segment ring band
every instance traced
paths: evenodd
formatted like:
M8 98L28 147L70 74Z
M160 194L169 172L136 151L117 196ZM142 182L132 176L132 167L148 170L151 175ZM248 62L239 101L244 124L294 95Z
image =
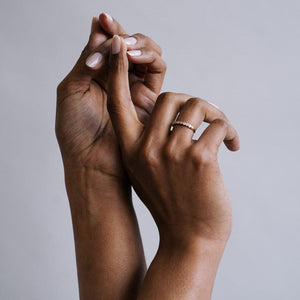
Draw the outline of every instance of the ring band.
M184 126L190 129L195 133L196 130L195 129L193 125L187 122L179 121L174 121L172 124L172 126L177 126L175 125Z

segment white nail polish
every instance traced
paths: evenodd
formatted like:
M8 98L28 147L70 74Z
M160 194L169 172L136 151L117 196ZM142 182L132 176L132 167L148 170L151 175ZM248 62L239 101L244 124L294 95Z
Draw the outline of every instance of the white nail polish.
M91 68L93 68L100 64L100 61L101 63L103 57L101 53L97 52L95 53L94 53L88 57L86 61L86 65Z
M105 13L103 13L106 17L108 20L112 22L113 20L113 19L109 14Z
M121 41L119 36L118 35L114 35L113 38L111 46L111 53L114 54L118 54L120 52L121 46Z
M132 51L127 51L128 55L135 57L136 56L140 56L142 54L141 50L130 50Z
M137 39L133 37L128 37L130 38L127 38L124 40L127 45L133 45L137 43Z
M215 107L216 108L220 110L220 108L216 105L208 101L208 103Z

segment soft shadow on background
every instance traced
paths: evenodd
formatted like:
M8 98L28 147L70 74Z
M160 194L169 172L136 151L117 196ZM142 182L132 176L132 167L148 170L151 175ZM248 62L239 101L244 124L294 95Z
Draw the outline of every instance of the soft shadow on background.
M300 143L299 124L300 102L299 92L300 66L300 1L259 0L245 1L236 0L194 1L155 0L149 1L64 1L2 0L0 4L0 23L1 53L0 83L1 87L0 130L1 145L0 150L0 299L60 300L78 298L75 258L70 214L64 185L62 164L54 132L56 86L75 63L88 38L92 16L104 11L116 18L129 33L141 32L150 36L161 46L168 66L164 90L189 93L215 103L225 112L237 128L241 138L241 150L237 153L230 153L222 146L220 160L231 197L234 215L234 229L218 272L213 299L250 300L269 300L299 299L300 295L300 218L299 163ZM142 232L147 262L151 262L157 248L158 238L154 223L143 205L135 197L135 204Z

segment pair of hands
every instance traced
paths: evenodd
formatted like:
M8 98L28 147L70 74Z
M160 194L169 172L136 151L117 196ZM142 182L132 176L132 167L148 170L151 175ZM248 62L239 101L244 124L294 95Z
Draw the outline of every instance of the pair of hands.
M230 234L231 224L231 212L230 203L217 161L218 148L224 139L229 150L238 150L239 144L237 133L222 112L204 100L183 94L164 93L158 97L167 67L161 57L161 50L150 38L139 34L129 37L121 26L104 13L98 18L93 18L91 34L87 45L74 68L58 87L56 131L65 166L91 168L103 174L125 180L128 174L131 182L141 199L149 209L157 224L161 234L176 239L188 239L196 236L226 240ZM197 128L203 121L211 123L197 142L193 140L193 132L186 127L176 126L171 133L170 128L179 111L179 121L187 121ZM121 148L123 160L121 158L119 144Z
M103 14L93 19L91 33L88 43L74 67L57 88L56 133L64 163L66 184L72 215L80 295L80 299L210 299L216 272L227 240L230 234L232 221L230 201L222 178L217 159L218 149L223 140L230 151L239 150L239 140L235 130L221 111L206 101L184 94L164 93L159 95L167 66L161 58L161 49L149 38L140 34L128 36L122 27L108 15ZM160 233L159 249L144 278L146 270L142 244L131 200L130 190L131 184L152 215ZM176 120L191 123L196 129L204 121L210 123L198 140L193 140L193 131L183 126L175 126L171 132L172 121Z
M93 169L107 176L126 181L128 176L138 195L150 211L164 240L181 241L191 241L198 238L226 241L231 231L231 210L230 203L217 161L218 149L223 140L229 149L234 151L239 149L239 140L235 130L221 111L204 100L183 94L166 93L159 95L166 69L166 65L161 58L161 49L150 39L140 34L129 37L120 25L105 14L101 14L99 18L93 18L91 34L87 45L74 68L58 87L56 131L66 169L83 167ZM170 131L171 125L179 112L178 120L191 123L196 129L204 121L210 124L198 140L192 140L193 132L186 127L176 126Z
M166 69L166 65L162 59L160 47L149 38L140 34L129 37L119 23L106 14L101 14L99 18L93 17L90 38L78 61L72 70L58 86L57 92L56 134L60 146L65 166L76 166L94 169L108 176L116 177L123 181L126 177L120 155L118 144L107 109L108 70L109 72L108 59L113 35L119 35L128 39L128 49L132 55L127 55L131 63L131 69L128 74L132 99L139 117L142 122L146 123L152 110L162 85Z

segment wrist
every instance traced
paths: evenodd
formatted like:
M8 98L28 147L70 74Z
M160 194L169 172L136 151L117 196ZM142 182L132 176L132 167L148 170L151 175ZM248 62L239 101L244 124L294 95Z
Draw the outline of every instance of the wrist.
M197 236L189 237L181 239L160 238L159 252L163 255L173 255L179 257L182 259L188 258L186 259L192 258L196 262L201 259L205 256L210 258L210 262L218 264L221 259L227 243L225 240L216 240L204 238Z
M97 191L101 190L102 192L111 191L113 192L116 188L120 188L128 190L131 186L130 182L127 176L117 176L106 173L101 171L96 168L87 167L79 165L64 164L65 183L67 187L75 187L91 191Z
M213 216L213 218L205 220L200 220L196 222L187 218L181 216L175 221L162 222L158 221L156 223L158 227L160 237L160 241L164 244L171 245L172 248L174 244L175 245L192 245L196 246L197 244L214 245L225 246L230 236L232 228L232 214L226 214L218 216Z
M125 207L132 207L131 196L131 188L130 183L127 179L121 180L120 178L102 173L98 170L80 166L80 167L77 166L65 165L65 183L70 205L71 211L73 217L98 218L106 212L106 211L121 210Z
M211 299L211 296L215 278L218 268L226 243L218 241L210 241L203 239L196 238L192 239L173 240L161 238L158 252L149 269L144 283L142 292L139 299L143 299L148 297L152 299L152 295L159 295L161 299Z

